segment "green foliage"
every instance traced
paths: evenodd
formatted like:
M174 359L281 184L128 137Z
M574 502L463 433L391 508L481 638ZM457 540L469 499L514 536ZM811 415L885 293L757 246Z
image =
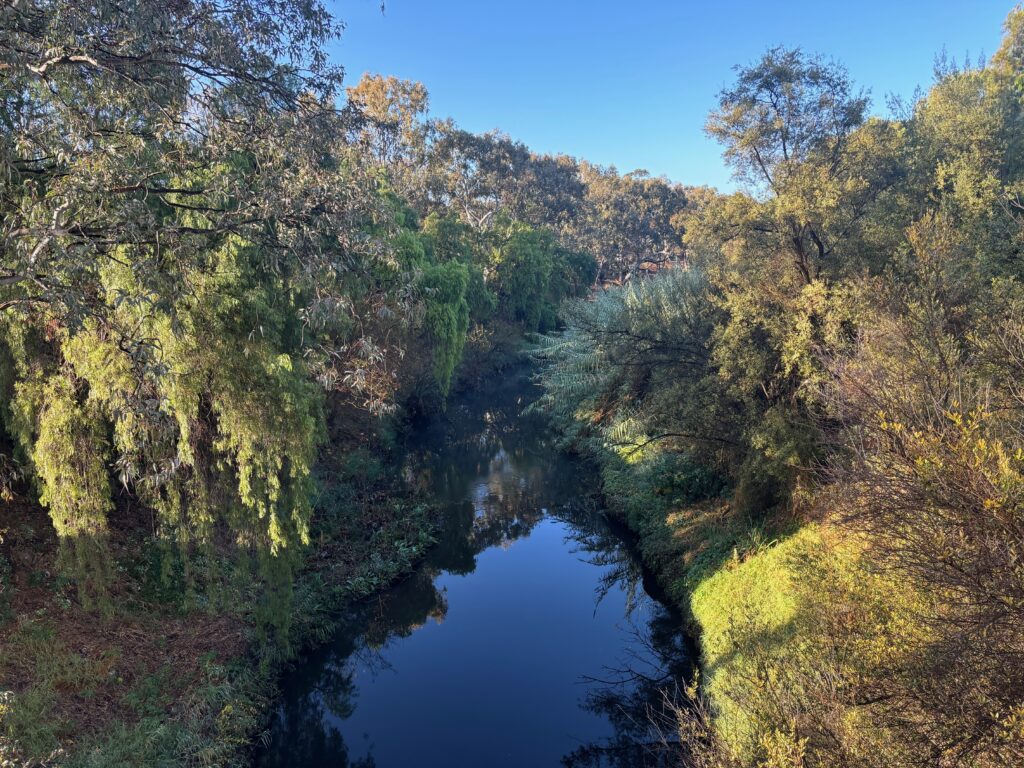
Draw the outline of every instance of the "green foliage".
M33 689L16 696L12 691L0 691L0 756L6 760L20 760L25 755L52 755L57 752L63 724L48 717L56 697L52 690Z
M328 63L324 46L339 28L319 2L65 2L26 0L0 9L0 212L5 234L0 296L0 500L31 491L47 508L80 602L111 612L112 552L134 546L131 570L146 601L172 613L245 590L247 616L258 625L264 674L295 651L296 638L322 636L337 600L364 595L401 572L426 545L426 509L395 507L367 541L357 510L387 472L366 449L351 452L339 475L314 477L325 443L344 451L389 428L369 421L419 391L446 397L463 357L521 332L540 332L544 407L574 446L599 462L608 501L641 533L641 550L704 632L704 665L720 765L999 765L1022 761L1022 457L1024 185L1024 10L1010 13L1003 45L987 65L939 68L934 87L894 119L869 117L869 101L837 63L796 50L771 49L724 90L706 126L745 187L729 196L531 150L501 133L475 135L427 116L428 94L422 84L367 74L335 110L342 73ZM126 699L137 720L83 743L74 765L162 764L172 754L216 765L251 733L264 678L207 664L203 689L174 725L162 718L173 676L143 678ZM70 724L47 719L66 687L87 698L103 683L101 665L56 641L50 627L28 621L13 630L13 648L38 654L37 683L0 703L5 749L45 756L63 741ZM345 539L366 544L342 580L298 578L306 547Z
M38 414L38 437L33 447L32 458L40 488L40 502L49 508L56 531L63 541L66 557L79 577L82 599L88 606L104 598L107 580L108 556L106 550L107 525L106 516L113 506L106 461L108 450L102 425L88 409L77 402L70 383L59 376L41 385L39 392L28 395L28 387L19 387L18 405L24 409L28 396L42 404Z
M421 238L429 258L436 263L445 263L454 261L466 264L472 263L475 257L475 250L473 246L473 237L471 229L453 216L441 216L436 212L432 212L423 221L421 228Z
M424 270L419 281L419 286L425 297L425 325L434 343L434 373L443 396L447 394L455 368L461 357L469 323L470 309L466 296L469 285L469 270L465 264L450 261L446 263L432 265Z
M585 186L584 208L570 224L574 246L592 254L597 262L597 278L607 282L620 282L682 260L684 253L682 240L684 215L690 204L687 190L662 178L654 178L639 170L621 176L615 169L580 163L580 177Z
M504 231L497 233L498 244L492 249L489 268L492 273L500 311L509 319L519 322L528 331L547 331L555 329L556 311L563 298L580 295L589 288L596 270L593 259L585 254L567 251L559 247L552 231L544 229L535 229L520 223L513 223Z
M541 298L545 294L554 264L554 240L550 233L533 229L525 225L514 225L499 245L494 248L491 259L500 307L507 316L522 323L527 330L534 331L539 330L545 317L545 308Z
M550 363L541 376L547 393L539 403L562 421L577 419L588 428L587 439L629 461L638 461L667 442L712 471L728 467L732 458L723 452L735 438L727 432L729 424L719 423L708 416L715 413L725 414L736 406L713 386L718 379L710 354L714 318L718 316L705 275L693 269L666 271L653 278L604 291L594 299L571 302L564 311L568 326L565 335L548 338L538 353Z
M324 388L377 409L391 393L381 370L397 352L373 341L379 318L409 299L387 238L401 212L389 209L371 168L341 141L327 154L322 148L345 134L345 118L320 106L329 102L341 74L326 64L320 46L336 29L319 3L280 3L266 14L245 1L220 14L193 2L169 6L140 1L128 8L100 2L73 8L33 3L5 10L0 52L18 99L4 100L2 212L18 235L11 239L0 277L4 387L14 395L3 422L30 466L32 478L77 569L83 600L102 592L104 547L114 479L157 513L158 533L188 550L226 522L243 546L291 559L308 538L312 466L324 433ZM154 58L135 49L141 43L172 53Z
M241 666L229 668L207 661L202 666L200 683L192 696L184 702L177 702L182 714L178 720L169 720L164 714L168 705L163 687L172 675L166 667L141 681L129 695L128 702L141 716L130 723L116 722L104 733L90 736L64 763L77 768L112 768L116 766L149 766L214 765L237 766L244 765L239 749L247 745L251 734L261 723L258 704L267 700L270 694L268 680Z
M84 4L30 2L2 10L0 60L12 98L0 100L0 210L11 234L0 271L0 421L0 495L7 497L26 478L50 511L83 600L93 601L103 593L107 521L116 488L123 492L164 547L177 549L186 586L197 576L191 565L224 529L284 597L287 579L309 539L313 468L327 433L326 412L353 406L378 414L392 409L427 373L446 396L470 331L485 339L484 322L513 319L529 330L554 328L560 299L587 291L594 277L592 260L572 241L567 216L580 208L585 190L574 160L538 157L502 136L473 136L426 118L427 93L421 84L368 75L348 93L351 110L333 110L342 72L328 63L323 46L340 28L318 2L282 2L267 10L245 0L220 13L200 3L164 4L135 0L126 7L98 0ZM275 599L279 619L286 621L288 601Z

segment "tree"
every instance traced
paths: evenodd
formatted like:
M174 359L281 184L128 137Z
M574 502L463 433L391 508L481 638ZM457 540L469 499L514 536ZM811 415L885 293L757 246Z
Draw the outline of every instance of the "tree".
M371 408L381 408L395 385L389 365L398 340L389 331L412 300L393 252L394 213L367 163L345 143L351 117L331 107L341 74L327 62L322 45L338 29L319 2L128 2L75 3L20 2L4 5L0 30L0 54L6 86L0 109L2 260L0 267L0 339L6 392L3 420L64 541L99 571L115 479L157 512L161 536L188 549L226 526L241 545L267 555L267 573L282 573L308 535L312 467L322 435L324 390Z
M484 231L496 224L494 220L500 211L506 217L525 222L534 227L545 227L560 231L569 225L579 208L584 192L575 161L565 156L537 156L525 146L500 133L474 134L461 130L449 122L437 124L437 138L433 150L435 171L433 181L435 202L455 208L463 220L477 231Z
M553 232L548 229L535 229L520 222L510 222L502 229L495 230L486 276L497 297L497 310L509 320L520 323L528 332L552 330L556 325L557 310L563 299L585 293L592 284L595 267L592 257L560 248Z
M424 193L423 186L428 158L428 143L434 127L426 118L429 106L429 98L425 87L421 83L365 73L355 86L347 89L348 103L359 111L363 121L359 135L362 145L381 167L386 169L398 192L409 201L419 201Z
M821 448L817 423L822 404L815 402L816 384L827 378L819 359L820 353L849 343L856 311L839 280L867 268L879 271L891 255L889 247L901 232L899 226L886 229L887 237L878 238L876 229L863 225L884 206L883 196L899 179L903 132L901 126L874 119L865 121L866 97L854 89L842 67L794 50L776 49L769 50L757 64L739 70L736 85L721 92L718 109L709 117L707 131L724 144L726 157L748 189L728 196L702 195L702 205L687 220L686 240L692 260L706 269L726 315L716 333L715 356L721 377L750 412L750 427L745 439L751 449L746 476L777 488L767 495L753 494L761 503L787 496Z
M877 120L864 124L868 100L863 91L855 91L844 68L798 50L777 48L768 51L757 64L739 70L736 85L720 92L718 109L709 116L706 131L724 145L724 156L740 179L748 184L753 200L729 217L744 236L763 237L765 245L785 252L803 284L840 272L843 266L831 264L872 200L893 181L880 169L872 166L865 154L885 154L895 129ZM881 143L865 153L864 142Z
M582 162L579 173L586 189L585 208L572 224L571 237L580 248L594 254L598 262L598 279L602 281L621 281L630 279L645 269L657 269L683 260L685 252L682 239L684 229L682 223L688 204L686 190L663 179L652 178L643 170L621 175L613 168L603 168Z
M849 530L869 541L872 568L895 575L917 597L903 622L905 635L916 634L917 652L894 660L879 678L861 684L875 687L877 725L897 729L921 763L940 759L958 765L1010 765L1024 758L1018 727L1024 682L1019 656L1024 639L1024 585L1016 554L1024 547L1024 435L1021 431L1020 375L1024 338L1024 306L1018 285L1002 282L966 323L980 332L962 334L958 303L942 301L943 261L952 256L939 239L943 223L928 220L913 232L914 246L922 258L917 280L887 299L877 295L871 324L866 322L854 354L833 361L835 410L843 418L840 446L827 471L834 516ZM855 630L864 637L874 630L865 627Z

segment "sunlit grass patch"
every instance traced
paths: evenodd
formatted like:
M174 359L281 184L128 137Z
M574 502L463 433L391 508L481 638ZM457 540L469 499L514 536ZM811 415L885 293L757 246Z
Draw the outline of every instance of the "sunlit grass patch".
M821 747L819 741L839 741L852 753L867 754L894 747L884 744L888 736L875 720L873 706L886 703L884 694L874 701L863 692L883 690L886 677L929 643L928 632L916 618L923 609L921 595L891 574L866 567L862 539L852 532L820 523L809 523L792 533L737 554L699 580L689 603L700 634L704 691L711 705L716 732L722 746L745 765L769 759L773 750Z
M690 605L700 631L705 691L715 707L717 730L729 744L742 744L751 739L756 728L749 715L749 702L745 697L751 684L773 685L778 681L771 664L784 665L788 647L795 639L798 602L793 582L796 577L794 566L819 541L817 526L807 526L794 535L778 543L765 546L742 560L737 556L709 574L695 586Z

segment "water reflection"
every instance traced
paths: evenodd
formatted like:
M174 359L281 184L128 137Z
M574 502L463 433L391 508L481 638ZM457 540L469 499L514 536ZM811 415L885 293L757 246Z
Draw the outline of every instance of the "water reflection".
M572 766L667 766L676 756L649 721L664 716L664 702L678 680L688 675L691 655L679 630L682 621L653 599L627 535L609 523L589 497L589 472L554 449L538 420L520 415L531 388L523 371L467 398L419 431L404 476L427 490L447 509L439 543L411 576L390 590L351 609L334 641L307 656L284 680L282 703L256 764L264 766L390 766L563 765ZM448 622L449 599L458 610Z
M682 766L685 755L678 741L675 710L686 703L682 687L692 673L692 647L679 630L679 616L663 608L649 619L646 627L638 628L635 634L636 648L643 648L643 652L632 651L627 666L617 669L608 669L604 678L590 680L596 684L587 694L584 707L607 718L614 728L614 736L583 745L562 758L562 764L568 768L665 768Z

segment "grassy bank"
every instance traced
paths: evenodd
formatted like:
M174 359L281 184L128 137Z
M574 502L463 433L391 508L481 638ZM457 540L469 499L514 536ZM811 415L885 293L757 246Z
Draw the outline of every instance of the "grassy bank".
M760 518L737 512L726 491L680 456L652 451L637 460L625 461L616 453L584 440L580 446L599 463L607 505L638 534L642 558L687 620L700 648L699 673L700 691L693 716L704 722L682 724L691 738L697 732L715 745L707 766L802 766L807 755L820 746L815 739L840 741L852 756L865 753L892 754L891 734L871 720L873 683L922 653L928 642L927 630L911 618L924 609L920 596L888 574L868 568L863 557L863 542L850 533L821 522L802 520L776 510Z

